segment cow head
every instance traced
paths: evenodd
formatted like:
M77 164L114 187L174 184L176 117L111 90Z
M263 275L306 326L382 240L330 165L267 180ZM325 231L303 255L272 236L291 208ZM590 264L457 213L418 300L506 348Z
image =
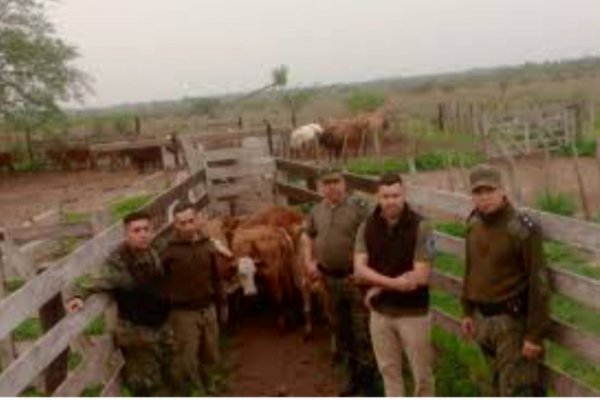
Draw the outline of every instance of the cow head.
M243 257L238 260L238 270L240 282L245 296L249 296L257 294L257 290L255 278L256 271L256 267L254 261L249 257Z

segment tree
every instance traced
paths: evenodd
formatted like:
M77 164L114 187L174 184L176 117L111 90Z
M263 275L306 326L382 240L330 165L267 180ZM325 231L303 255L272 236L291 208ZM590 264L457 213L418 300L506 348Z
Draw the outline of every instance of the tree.
M242 97L239 101L242 101L255 96L267 90L274 88L280 87L284 87L287 85L289 73L289 69L285 64L280 66L272 69L271 72L271 82L264 86Z
M0 119L25 131L29 140L31 132L42 124L62 113L58 103L72 100L81 101L84 95L91 90L89 84L90 78L71 64L78 56L76 49L66 43L56 35L54 27L46 18L43 0L0 0Z

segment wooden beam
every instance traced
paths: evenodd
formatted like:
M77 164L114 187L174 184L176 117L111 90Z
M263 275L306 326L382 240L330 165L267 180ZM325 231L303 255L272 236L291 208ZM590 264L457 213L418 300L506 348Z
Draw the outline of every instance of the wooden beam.
M37 340L33 346L24 353L5 370L0 375L0 396L18 396L28 385L38 375L63 351L68 347L70 342L86 328L92 320L102 313L109 301L106 296L94 295L87 300L84 307L81 311L68 315L43 336Z
M80 222L76 223L61 223L49 225L39 225L27 227L20 227L8 228L6 231L7 236L13 240L18 244L43 239L56 240L71 237L77 237L81 238L90 237L93 235L92 223L88 222Z

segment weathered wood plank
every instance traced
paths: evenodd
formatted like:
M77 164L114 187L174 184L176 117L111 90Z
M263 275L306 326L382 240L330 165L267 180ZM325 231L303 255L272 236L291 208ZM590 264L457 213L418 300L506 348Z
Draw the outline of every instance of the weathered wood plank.
M11 238L14 242L18 244L41 239L57 240L59 239L71 237L89 237L93 235L93 230L90 222L80 222L76 223L61 223L49 225L39 225L27 227L20 227L8 228L6 231L7 236Z
M107 364L112 353L116 351L111 337L107 336L88 348L80 365L75 368L51 396L56 397L78 397L82 391L91 384L101 382L105 374L104 368Z
M103 232L94 239L86 242L74 250L71 254L55 263L49 268L33 278L25 285L0 303L0 315L2 315L2 324L0 324L0 339L4 338L20 323L39 309L45 303L75 278L95 266L100 264L110 252L116 248L123 238L122 225L116 224Z
M0 370L4 369L14 361L16 355L16 351L14 345L11 335L8 336L8 337L0 341ZM4 266L2 249L0 247L0 302L5 298L6 294L5 286L4 285L6 281L4 271Z
M280 182L276 182L276 189L277 193L283 196L302 202L311 202L318 201L322 198L318 193L302 188L292 185Z
M112 368L110 369L108 379L106 380L104 388L101 393L99 397L118 397L120 389L120 375L125 363L123 356L120 352L114 352L111 362Z
M20 251L19 247L8 237L2 232L0 235L0 250L4 255L5 263L5 267L4 271L7 277L15 274L24 279L29 279L35 275L35 265L32 259L26 254Z
M24 353L5 370L0 375L0 396L16 396L23 391L32 380L38 375L63 351L68 347L71 340L84 330L87 325L105 309L109 301L106 296L96 295L90 298L82 311L68 315L37 341L29 350Z

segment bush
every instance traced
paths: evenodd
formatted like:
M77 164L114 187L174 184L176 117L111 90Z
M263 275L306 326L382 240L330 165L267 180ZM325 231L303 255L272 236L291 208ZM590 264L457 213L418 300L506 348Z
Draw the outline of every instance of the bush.
M576 209L576 205L573 197L565 193L559 192L544 191L544 192L537 196L535 203L537 208L543 211L564 216L574 216Z
M354 90L349 96L346 101L347 106L350 112L354 114L362 112L372 112L383 106L385 102L385 98L383 94L376 92L371 92Z

